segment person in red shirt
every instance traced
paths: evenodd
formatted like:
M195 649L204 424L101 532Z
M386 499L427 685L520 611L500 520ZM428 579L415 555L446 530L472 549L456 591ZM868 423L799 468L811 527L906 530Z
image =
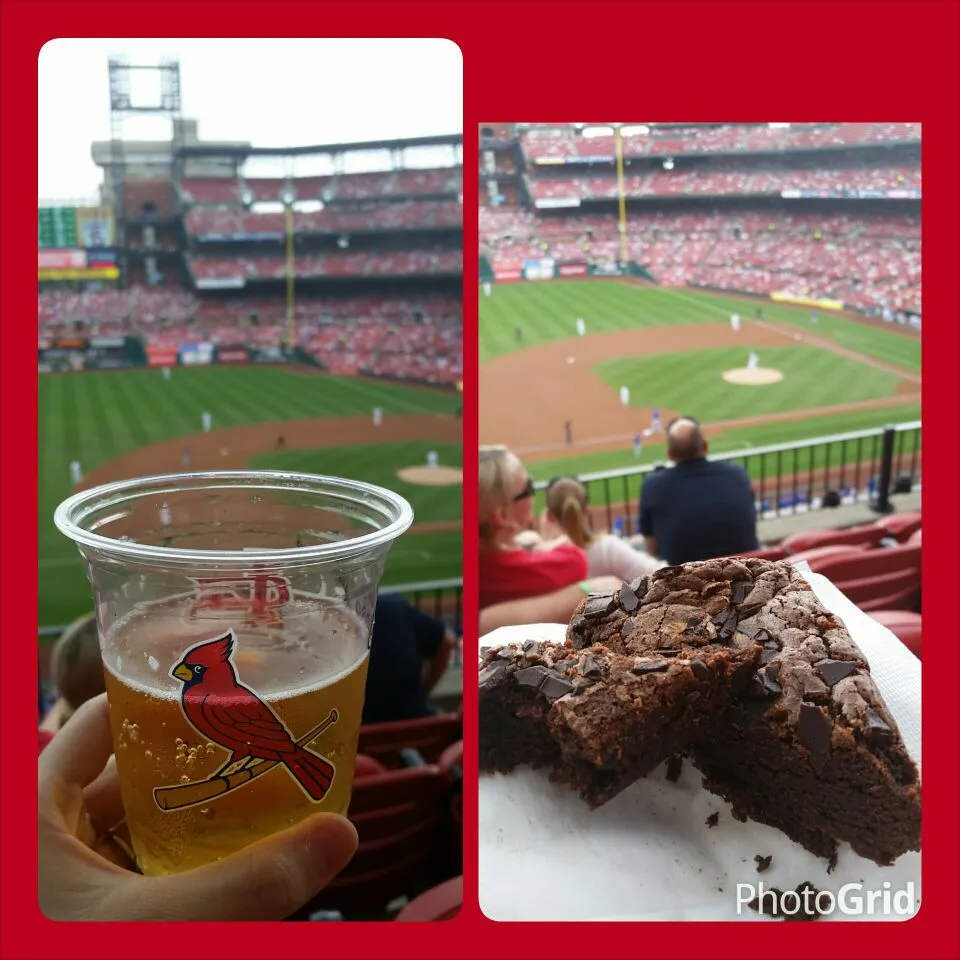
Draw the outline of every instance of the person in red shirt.
M481 609L496 604L544 595L585 580L588 575L587 553L563 535L546 541L533 530L534 522L533 511L534 481L518 458L505 446L483 446L479 454L479 518L480 522L479 595Z

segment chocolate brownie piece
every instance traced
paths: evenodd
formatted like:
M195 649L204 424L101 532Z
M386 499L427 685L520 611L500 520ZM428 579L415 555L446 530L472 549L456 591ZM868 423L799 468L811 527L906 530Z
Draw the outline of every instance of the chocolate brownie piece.
M700 735L703 725L716 722L756 668L760 648L706 646L691 655L685 650L666 657L659 654L623 655L598 645L584 648L570 674L589 682L555 701L548 712L547 725L562 754L554 767L553 778L572 785L593 809L603 804L674 755L684 751Z
M734 596L738 579L747 575L744 566L727 564L697 570L691 577L689 568L669 568L608 595L592 595L581 602L569 627L567 646L527 644L527 650L511 647L488 651L480 670L480 754L483 768L505 771L522 762L553 767L553 777L572 784L593 808L602 804L673 755L683 752L701 735L703 726L715 723L752 677L763 649L759 643L735 630ZM717 582L725 571L731 580Z
M506 773L522 763L537 767L554 764L559 756L559 749L548 730L546 716L554 699L574 689L574 684L566 679L566 660L574 662L575 652L561 645L529 640L522 644L488 649L482 657L479 675L479 749L481 769Z
M721 724L709 726L693 749L693 760L705 776L705 786L729 800L738 819L750 818L777 827L817 856L835 857L839 841L847 841L859 855L886 865L907 851L920 849L921 791L918 773L875 684L868 664L841 621L822 606L806 582L788 563L745 560L753 586L736 605L737 631L764 645L761 662L750 685L726 713Z

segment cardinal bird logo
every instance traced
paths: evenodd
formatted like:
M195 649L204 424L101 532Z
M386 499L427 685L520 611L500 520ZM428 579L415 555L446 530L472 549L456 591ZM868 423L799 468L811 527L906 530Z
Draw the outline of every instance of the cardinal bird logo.
M200 736L228 751L230 755L217 771L204 780L155 790L154 795L160 809L169 810L204 802L238 787L281 763L313 802L320 802L331 788L335 774L335 765L303 746L338 719L336 710L322 723L297 741L269 706L252 690L240 682L232 658L238 644L233 630L221 636L190 647L170 673L182 683L180 700L184 716Z

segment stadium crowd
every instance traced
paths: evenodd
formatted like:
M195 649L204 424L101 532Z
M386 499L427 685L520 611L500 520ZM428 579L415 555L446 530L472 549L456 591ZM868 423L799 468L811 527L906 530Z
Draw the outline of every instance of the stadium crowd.
M345 250L334 252L303 254L296 257L294 267L297 276L303 278L322 277L402 276L457 273L462 271L462 251L445 248L390 251ZM224 278L269 279L283 279L286 275L286 260L279 256L215 256L187 255L187 265L195 279Z
M362 373L446 384L462 379L462 333L460 299L444 295L432 294L415 297L314 298L296 301L294 341L336 374ZM135 287L128 291L103 291L92 293L42 292L39 297L39 340L43 342L82 331L97 336L140 336L149 347L176 351L185 342L207 342L219 345L278 345L287 337L284 302L260 299L204 302L185 292Z
M629 256L665 285L698 285L763 294L778 292L810 297L838 299L855 308L867 311L921 314L920 274L921 260L919 218L902 215L869 217L844 214L722 213L685 213L629 214L627 224ZM536 217L526 210L480 208L481 246L495 269L519 269L525 260L549 257L558 260L614 261L619 258L619 234L613 217Z
M624 156L673 155L700 153L775 151L847 146L874 143L920 141L920 123L821 123L782 127L740 124L701 125L686 127L652 127L649 134L636 133L622 138ZM571 129L550 129L525 131L521 140L524 153L530 160L603 156L612 157L615 151L614 136L583 137Z
M629 197L721 195L777 195L786 190L806 190L837 195L874 191L917 191L921 189L921 173L919 165L888 165L865 167L844 167L809 169L728 169L661 171L624 176L624 194ZM532 200L568 198L589 199L613 199L619 195L617 180L610 176L540 179L524 178Z
M345 233L376 230L457 227L462 226L462 207L455 200L381 202L369 201L347 208L328 207L317 211L294 211L293 224L295 233ZM286 229L285 215L281 213L254 213L227 207L194 207L184 216L188 235L195 236L214 234L228 236L241 236L253 234L284 234Z
M371 198L456 195L462 190L462 167L434 169L412 169L392 171L295 178L288 182L281 178L219 178L183 179L179 185L181 200L187 204L240 204L246 202L282 202L285 190L291 185L298 200L320 200L328 202L366 200Z

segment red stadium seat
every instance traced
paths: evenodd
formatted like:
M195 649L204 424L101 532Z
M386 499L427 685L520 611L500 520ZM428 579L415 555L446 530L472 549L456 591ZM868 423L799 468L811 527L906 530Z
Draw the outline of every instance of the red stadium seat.
M885 535L885 530L874 524L869 524L846 529L832 530L821 530L797 533L786 538L780 545L790 555L822 546L835 545L877 547Z
M913 545L920 546L922 541L922 528L912 533L906 541L907 545Z
M444 921L456 917L461 910L463 895L462 875L453 878L423 893L402 910L396 917L397 922L406 922Z
M881 528L890 536L902 543L906 543L913 533L920 529L921 523L921 512L916 512L884 517L877 520L875 525Z
M872 618L886 627L900 639L903 643L917 658L921 658L921 615L913 612L902 610L876 610L869 613Z
M795 564L806 561L811 564L826 558L849 554L853 552L866 550L862 547L831 544L805 550L787 557L788 562Z
M449 835L448 822L451 795L460 790L437 765L428 765L387 772L357 780L354 785L348 815L357 830L360 842L357 853L345 869L305 907L294 916L299 920L320 909L338 910L347 915L380 913L389 902L403 895L415 896L425 889L447 878L438 866L446 861L444 854Z
M879 550L854 550L849 553L826 557L810 563L812 570L826 577L854 603L865 611L889 609L894 610L914 610L919 602L921 581L921 549L919 545L904 545L894 548Z
M399 751L406 749L416 750L428 764L437 763L444 750L462 738L462 716L459 712L389 723L369 724L361 727L358 750L380 762L387 770L403 766Z

